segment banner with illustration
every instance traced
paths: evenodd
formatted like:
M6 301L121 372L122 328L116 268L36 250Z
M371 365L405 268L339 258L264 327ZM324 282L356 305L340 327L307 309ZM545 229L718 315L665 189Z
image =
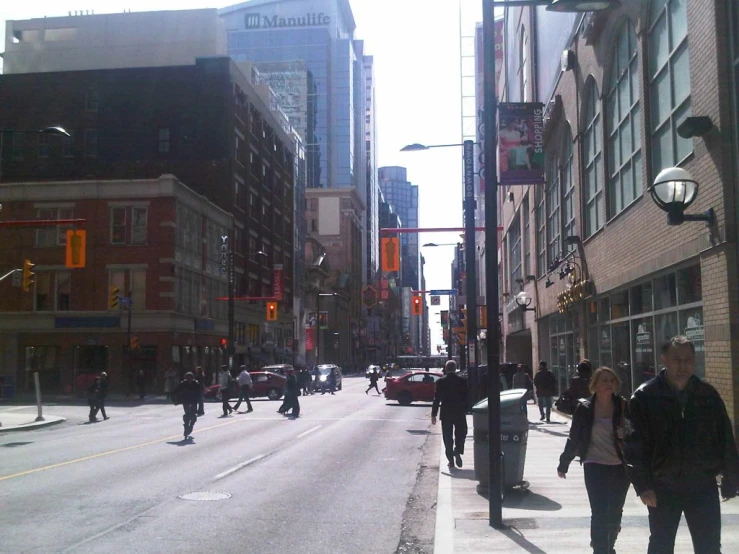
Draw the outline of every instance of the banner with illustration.
M544 176L544 162L545 158L543 144L543 103L501 103L499 110L499 130L498 137L500 185L543 185L545 181Z

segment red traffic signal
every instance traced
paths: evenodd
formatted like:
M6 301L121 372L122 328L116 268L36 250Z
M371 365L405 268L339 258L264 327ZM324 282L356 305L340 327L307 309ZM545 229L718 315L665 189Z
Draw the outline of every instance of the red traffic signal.
M222 338L220 341L220 345L225 348L227 346L227 342L228 342L226 338Z
M422 296L418 295L413 295L411 302L411 309L413 315L423 315L423 303Z

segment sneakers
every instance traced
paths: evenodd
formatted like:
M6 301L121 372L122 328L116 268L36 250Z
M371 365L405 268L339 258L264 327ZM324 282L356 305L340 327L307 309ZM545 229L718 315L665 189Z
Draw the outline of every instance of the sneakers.
M107 420L111 418L108 416L106 416L102 419Z
M540 418L540 421L544 421L545 420L545 416L543 414Z
M551 423L550 419L548 417L546 420L546 423Z
M457 467L461 468L463 465L463 463L460 452L455 454L455 459Z
M249 408L246 412L247 413L253 412L254 411L253 408Z

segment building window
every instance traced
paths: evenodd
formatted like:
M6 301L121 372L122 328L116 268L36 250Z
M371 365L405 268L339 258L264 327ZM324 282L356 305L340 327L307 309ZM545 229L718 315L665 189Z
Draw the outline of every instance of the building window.
M69 158L74 156L74 130L66 129L70 136L62 136L62 153L65 158Z
M628 23L620 30L612 60L607 98L608 176L608 218L614 217L641 195L642 182L641 129L637 40L632 25Z
M86 129L84 132L84 151L85 157L97 157L98 153L98 131L95 129Z
M50 138L48 134L44 133L40 133L39 137L38 158L49 158L49 148Z
M314 232L318 232L318 228L317 219L311 219L311 231Z
M67 271L36 271L35 283L34 311L70 311L71 284L71 272Z
M686 4L686 0L652 0L650 12L650 26L648 30L649 79L651 123L650 128L652 148L652 170L656 173L665 168L677 165L692 152L692 138L684 139L677 134L677 126L687 117L691 115L690 78Z
M132 311L141 311L145 309L146 302L146 270L142 269L117 269L109 271L109 286L119 288L119 297L131 297Z
M520 97L522 102L529 102L528 83L528 39L526 30L524 26L521 26L520 30L519 47L519 56L518 77L520 92Z
M550 158L550 164L546 188L546 243L547 247L546 260L546 265L550 265L560 252L560 242L561 226L560 203L561 194L560 181L560 172L557 158Z
M509 261L510 289L512 293L514 289L514 283L522 279L521 233L520 220L518 212L514 217L508 231Z
M563 225L563 230L562 234L563 238L579 234L576 227L576 213L574 199L573 157L571 134L567 131L565 141L562 149L560 171L560 180L563 193L562 207ZM565 248L569 250L574 249L575 244L568 244Z
M66 231L72 227L68 225L66 226L46 227L36 228L35 246L40 248L49 247L55 247L61 245L66 245ZM49 207L47 208L36 208L36 220L48 220L71 219L75 216L73 207Z
M546 221L547 223L545 208L545 195L542 187L535 187L535 191L534 195L536 207L535 211L536 233L537 265L537 275L542 276L547 272L546 253L547 248L546 235Z
M97 112L99 105L99 90L95 87L91 87L86 91L85 102L85 111L90 112Z
M12 159L19 161L24 159L24 153L25 145L26 133L22 132L14 132L12 136Z
M732 15L732 25L731 32L733 37L732 44L732 52L734 79L734 106L735 126L734 124L735 134L734 138L737 166L739 168L739 5L735 2L729 5Z
M110 244L122 244L145 245L147 242L147 225L148 207L123 207L112 207L110 210Z
M587 97L587 101L585 117L585 129L583 135L585 175L584 199L585 203L584 216L584 233L586 238L592 235L603 226L604 220L602 184L601 173L602 169L600 112L596 85L591 82Z
M160 128L158 131L158 152L161 154L169 153L171 145L171 134L169 128Z
M524 275L531 275L530 262L531 255L530 234L530 224L529 201L529 195L527 194L524 198L522 205L523 225L523 269Z

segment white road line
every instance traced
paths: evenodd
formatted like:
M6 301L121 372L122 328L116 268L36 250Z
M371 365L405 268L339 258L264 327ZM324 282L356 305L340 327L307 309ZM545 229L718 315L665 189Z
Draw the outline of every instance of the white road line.
M301 438L317 430L323 426L319 425L306 431L298 435L297 438Z
M214 477L214 481L220 480L261 459L267 455L260 455L241 463L234 467L219 474Z

